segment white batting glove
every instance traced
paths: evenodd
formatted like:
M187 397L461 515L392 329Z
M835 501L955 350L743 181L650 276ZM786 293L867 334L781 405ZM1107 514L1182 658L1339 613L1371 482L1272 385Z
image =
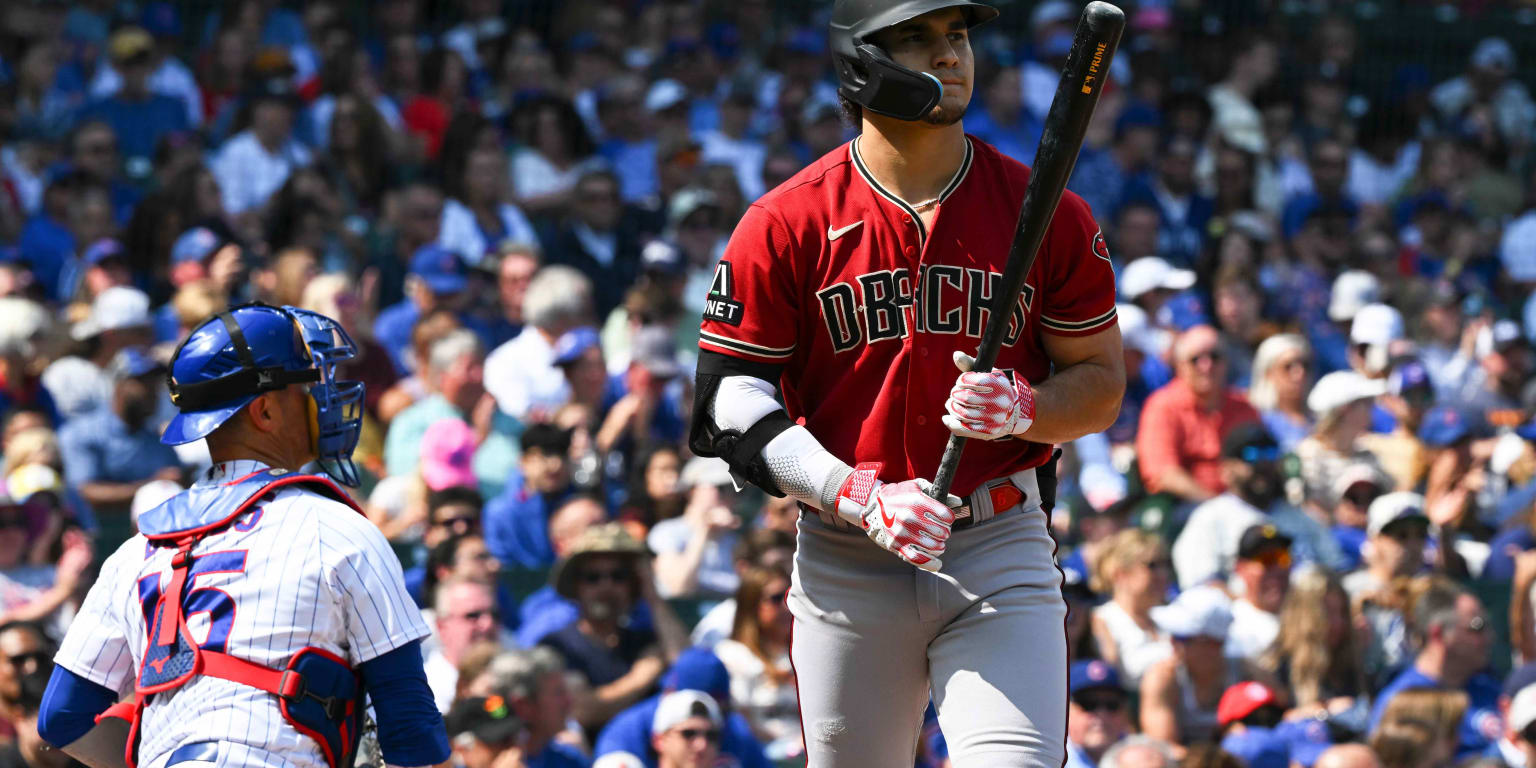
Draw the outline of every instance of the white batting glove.
M942 566L941 558L955 518L951 508L961 505L961 498L949 494L947 504L929 497L926 492L932 486L928 480L916 479L886 485L876 478L881 467L880 463L861 463L844 483L838 494L837 514L845 520L862 528L875 543L916 567L936 573Z
M952 433L963 437L986 440L996 440L1024 434L1032 425L1035 413L1033 392L1027 381L1017 374L1010 376L1004 371L973 372L974 358L956 350L953 356L956 367L961 371L944 406L947 413L941 420Z

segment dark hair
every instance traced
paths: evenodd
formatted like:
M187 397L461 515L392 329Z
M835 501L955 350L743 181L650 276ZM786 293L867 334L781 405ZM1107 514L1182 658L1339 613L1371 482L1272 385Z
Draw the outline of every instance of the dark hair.
M430 523L435 523L438 510L445 506L456 505L463 505L472 506L478 514L483 511L484 501L483 496L475 488L464 486L453 486L439 490L431 491L427 494L428 519Z
M545 95L533 98L523 104L512 114L510 121L512 137L521 145L531 146L535 145L539 115L546 110L554 110L557 114L561 135L570 143L571 158L585 158L596 152L596 146L579 114L568 100L557 96Z
M389 164L381 161L390 155L388 128L379 112L369 100L358 94L349 92L338 94L335 100L338 111L343 100L350 100L356 103L359 135L356 153L359 161L357 165L362 176L360 188L351 190L352 195L361 207L371 210L378 209L385 190ZM334 167L337 173L344 176L349 169L345 161L351 153L337 150L334 140L336 120L333 111L326 164Z
M862 125L862 107L855 103L839 92L838 97L838 101L843 121L850 127L857 131L861 129Z
M521 438L520 445L524 454L536 451L549 455L566 456L569 452L571 441L570 432L551 425L551 424L533 424L525 430Z
M482 534L475 532L451 535L430 549L425 564L425 571L421 594L431 605L440 582L437 572L440 568L453 566L457 558L457 550L462 543L471 539L483 539Z
M482 130L495 125L474 111L463 110L454 115L445 130L441 146L437 171L444 194L448 197L463 200L463 176L471 155L475 150L475 138Z

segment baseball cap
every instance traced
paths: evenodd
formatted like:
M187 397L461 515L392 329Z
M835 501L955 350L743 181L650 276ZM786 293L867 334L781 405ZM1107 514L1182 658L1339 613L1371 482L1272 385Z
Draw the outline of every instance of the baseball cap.
M1471 415L1452 405L1438 405L1431 408L1425 415L1418 432L1419 439L1429 446L1437 448L1451 446L1472 435L1474 426Z
M730 695L730 677L727 669L718 657L708 648L695 646L683 651L662 679L662 688L667 691L691 690L703 692L718 699L728 699Z
M1290 747L1288 742L1277 734L1274 729L1263 727L1249 727L1242 730L1227 734L1220 742L1220 748L1241 760L1247 768L1288 768L1290 761Z
M645 245L641 252L641 261L642 271L667 275L678 275L683 272L684 264L683 254L677 246L665 240L659 239L654 239Z
M1311 768L1322 754L1333 744L1327 722L1315 718L1307 718L1281 723L1274 728L1274 732L1289 743L1290 760L1307 768Z
M670 227L675 228L695 213L704 208L713 208L717 206L714 194L709 190L697 187L686 187L675 194L668 206L668 222Z
M1417 519L1429 522L1424 510L1425 500L1421 494L1410 492L1394 492L1385 494L1375 499L1368 508L1367 517L1367 534L1373 536L1381 533L1387 526L1402 520Z
M644 106L646 110L653 113L667 110L685 101L687 97L687 89L679 82L668 77L655 81L649 88L644 99Z
M423 246L416 251L412 257L410 273L422 279L433 293L439 295L448 295L460 293L467 287L466 269L462 260L455 252L434 243Z
M723 723L718 705L709 694L696 690L678 690L663 695L658 704L651 726L651 735L660 735L681 723L693 717L705 717L718 729Z
M1185 590L1170 604L1153 607L1150 612L1151 617L1160 629L1176 638L1206 637L1224 640L1232 620L1230 601L1226 594L1216 587L1205 585Z
M1292 538L1282 533L1272 524L1265 523L1251 526L1244 531L1239 541L1237 552L1238 559L1248 559L1256 556L1265 550L1277 548L1284 549L1288 548L1292 542Z
M1138 305L1127 303L1118 303L1116 307L1116 316L1124 344L1140 351L1145 355L1160 358L1165 350L1161 333L1151 326L1147 313Z
M1307 407L1319 416L1329 413L1357 401L1371 399L1385 393L1388 384L1385 379L1369 379L1353 371L1346 370L1333 372L1323 376L1315 383L1307 398Z
M176 264L202 261L213 254L223 244L223 239L209 228L200 226L189 229L182 233L172 245L171 254L172 262Z
M130 346L119 350L113 358L108 368L108 372L114 380L119 380L138 377L165 371L165 365L149 353L147 349L137 346Z
M557 366L564 366L576 362L589 349L600 344L599 331L589 326L582 326L566 332L557 339L553 349L553 364Z
M1531 725L1536 722L1536 683L1520 689L1512 698L1509 710L1509 725L1517 732L1523 731Z
M651 325L642 327L636 331L632 343L632 361L658 379L670 379L679 375L682 369L676 358L676 348L671 331L664 326Z
M430 490L437 491L452 487L478 487L473 467L476 445L474 431L465 421L454 418L438 420L429 426L423 435L420 447L420 464L423 481Z
M1353 318L1350 331L1350 342L1358 344L1384 345L1404 337L1404 322L1401 314L1396 308L1380 303L1371 303L1359 308Z
M1519 324L1512 320L1506 319L1500 319L1480 333L1475 343L1475 353L1478 358L1485 357L1492 353L1506 351L1515 346L1524 342L1524 338L1521 332Z
M71 335L77 342L92 338L106 331L149 326L153 323L149 311L149 297L143 292L132 287L115 286L101 292L95 299L86 318L72 326Z
M1480 41L1474 49L1470 57L1471 66L1481 69L1498 68L1509 70L1514 70L1516 60L1514 51L1508 42L1498 37L1488 37Z
M111 238L102 238L92 243L81 255L81 261L86 266L95 266L107 260L122 259L125 254L124 248L120 242Z
M1279 706L1278 696L1272 689L1262 683L1254 681L1243 681L1228 687L1219 700L1217 714L1219 725L1224 726L1239 721L1265 706Z
M1156 256L1144 256L1133 261L1126 265L1120 277L1120 293L1127 300L1133 300L1152 290L1163 289L1176 291L1187 289L1196 283L1196 275L1192 270L1176 269L1165 260Z
M109 57L114 64L125 64L151 55L154 48L154 41L150 34L139 26L126 26L113 33L108 40L107 49Z
M1341 273L1335 280L1332 287L1328 312L1329 318L1337 323L1352 320L1361 309L1368 305L1378 302L1380 297L1380 281L1371 273L1361 270L1348 270Z
M1228 459L1237 459L1249 462L1275 460L1279 458L1279 445L1266 427L1259 422L1246 422L1231 429L1222 442L1221 457Z
M1388 377L1388 391L1399 396L1414 390L1433 390L1427 370L1421 362L1415 359L1410 359L1396 366Z
M454 702L445 719L445 725L450 736L455 738L463 734L470 734L477 740L488 745L498 745L512 742L523 730L523 723L513 715L505 700L499 695L484 697L468 697Z
M1119 675L1115 668L1102 660L1093 659L1074 662L1069 669L1069 694L1075 697L1079 692L1097 689L1107 689L1119 693L1123 692Z
M1342 497L1354 486L1362 484L1370 484L1379 489L1387 487L1387 480L1372 464L1364 462L1356 462L1346 466L1335 480L1332 489L1335 497Z

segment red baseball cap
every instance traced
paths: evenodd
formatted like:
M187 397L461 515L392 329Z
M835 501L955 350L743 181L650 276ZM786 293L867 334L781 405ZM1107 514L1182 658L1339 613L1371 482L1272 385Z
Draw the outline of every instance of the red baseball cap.
M1217 708L1217 715L1220 727L1224 727L1233 722L1243 719L1266 705L1278 705L1279 701L1274 691L1264 684L1253 681L1245 681L1231 686L1223 693Z

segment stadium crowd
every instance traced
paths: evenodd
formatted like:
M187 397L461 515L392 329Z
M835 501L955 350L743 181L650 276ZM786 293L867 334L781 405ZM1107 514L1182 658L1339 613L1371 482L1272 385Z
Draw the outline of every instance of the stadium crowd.
M379 0L180 2L15 0L0 7L0 721L0 766L63 764L36 737L35 716L56 643L103 557L132 535L135 515L176 493L209 461L205 449L163 447L166 360L193 325L227 305L258 299L336 316L362 347L349 372L368 386L359 498L399 554L406 581L435 631L424 663L462 766L788 766L804 760L786 606L799 509L733 482L723 463L685 450L699 320L722 245L748 203L851 137L830 73L823 4L679 0L546 2ZM1425 26L1404 38L1456 57L1418 65L1409 49L1367 54L1360 41L1383 4L1127 2L1130 25L1070 187L1092 205L1115 260L1129 389L1116 424L1064 448L1053 520L1071 615L1068 768L1536 768L1536 168L1536 114L1518 28L1453 45ZM1021 36L982 30L968 132L1030 163L1080 6L1049 0L1006 6ZM943 736L930 715L915 765L946 766ZM1467 3L1467 28L1496 28L1502 3Z

